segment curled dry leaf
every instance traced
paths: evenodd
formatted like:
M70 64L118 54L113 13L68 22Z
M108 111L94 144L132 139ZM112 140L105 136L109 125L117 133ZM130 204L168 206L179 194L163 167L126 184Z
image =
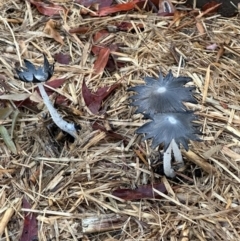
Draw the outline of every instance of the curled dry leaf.
M88 88L85 82L86 81L83 81L82 88L82 95L84 99L86 105L90 110L93 114L97 114L101 107L102 101L108 97L111 93L111 92L117 88L120 84L113 84L112 86L106 87L102 87L98 89L95 93L92 93Z
M166 194L167 192L165 185L162 183L158 183L156 184L144 185L140 186L136 189L135 190L131 189L118 189L114 191L113 192L112 194L117 197L126 200L136 200L146 198L156 198L158 199L162 197L152 190L154 189L153 188L157 190L162 193Z
M51 37L56 41L63 45L64 45L64 44L63 40L61 36L57 30L58 25L57 22L51 19L46 23L46 25L44 29L44 33L48 34Z

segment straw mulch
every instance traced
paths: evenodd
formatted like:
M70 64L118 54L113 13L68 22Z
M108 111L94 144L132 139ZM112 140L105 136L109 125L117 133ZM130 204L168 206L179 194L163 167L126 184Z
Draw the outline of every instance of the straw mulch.
M55 41L44 29L49 18L42 15L27 2L6 0L0 3L1 14L0 33L0 57L1 95L5 94L17 96L30 94L34 104L30 107L18 106L14 100L1 100L1 108L8 106L13 108L12 114L1 123L13 138L18 154L13 154L1 137L0 142L0 240L19 240L24 226L24 217L27 212L35 213L38 223L38 232L39 240L125 240L182 240L240 240L239 216L240 206L240 183L239 170L240 150L239 139L240 109L239 105L240 95L240 20L236 17L227 19L218 15L200 16L196 20L192 14L181 17L180 21L173 22L172 17L159 17L151 13L138 10L105 17L80 16L78 6L66 0L62 4L71 10L65 20L63 16L55 18L58 32L63 39L64 46ZM158 76L160 69L165 76L171 68L174 76L181 75L192 77L193 83L197 88L199 105L188 105L190 109L197 111L204 135L203 142L191 143L189 152L183 152L186 166L179 170L176 180L170 180L163 176L158 168L154 168L150 165L156 158L156 151L150 148L151 141L141 142L141 137L135 136L135 130L145 122L140 114L134 116L134 109L129 106L128 97L133 94L127 91L128 87L143 83L143 76ZM72 143L51 128L51 119L40 98L32 84L24 84L14 78L14 66L25 58L36 64L42 64L42 52L46 53L49 61L53 62L53 55L60 52L70 54L71 62L67 65L56 63L55 72L52 79L63 78L67 80L51 97L53 101L60 96L65 96L67 100L55 106L65 119L81 125L79 139ZM117 71L94 74L93 64L97 58L91 52L94 33L122 21L132 23L133 31L116 31L101 40L99 44L112 43L121 44L121 50L116 53L117 58L122 64ZM134 189L142 185L163 182L169 192L158 199L146 199L127 201L112 195L113 190L123 188ZM102 104L106 115L93 115L84 103L81 88L83 79L91 91L95 91L100 87L109 86L117 82L121 84ZM126 141L108 136L103 131L92 129L92 123L97 120L106 127L125 137ZM66 30L79 26L88 27L87 33L74 35L68 34ZM29 207L21 205L23 199L30 203Z

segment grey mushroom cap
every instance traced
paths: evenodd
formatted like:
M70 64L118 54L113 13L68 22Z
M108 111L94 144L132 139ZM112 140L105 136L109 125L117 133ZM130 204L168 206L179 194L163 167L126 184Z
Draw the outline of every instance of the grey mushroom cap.
M158 145L162 144L164 147L164 151L166 151L169 145L174 138L175 141L179 148L181 143L187 152L188 149L189 140L197 141L201 141L197 134L201 134L200 130L200 126L193 122L197 117L193 112L187 111L186 112L164 113L160 113L154 114L150 116L152 120L146 123L141 127L137 129L136 133L141 134L145 134L144 140L152 138L152 148L156 148Z
M43 53L44 58L44 62L43 66L37 67L31 63L31 62L25 59L24 58L25 67L21 67L20 69L15 69L19 79L24 82L29 82L36 83L45 82L51 78L53 74L54 70L54 64L50 65L48 60L44 54Z
M131 105L137 107L136 113L150 114L155 113L173 112L186 111L186 108L182 102L186 102L197 103L197 101L194 96L195 92L194 93L195 87L185 87L184 85L192 80L190 77L182 77L182 76L175 78L170 70L164 79L161 72L157 80L151 77L147 77L144 79L146 84L129 88L129 91L134 91L138 93L131 97L130 98L132 101Z

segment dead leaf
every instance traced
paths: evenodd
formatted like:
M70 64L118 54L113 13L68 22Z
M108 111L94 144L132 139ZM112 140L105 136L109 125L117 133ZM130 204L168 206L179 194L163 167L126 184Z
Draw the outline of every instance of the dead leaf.
M196 18L199 19L204 16L208 14L209 13L210 13L219 7L222 3L221 3L214 5L208 8L197 16Z
M213 13L217 12L221 4L217 4L219 3L215 1L211 1L207 2L202 8L202 11L208 11L208 13Z
M136 4L139 2L143 1L141 0L134 0L131 2L121 4L117 4L112 6L104 7L100 8L98 12L98 16L106 16L113 13L124 11L128 11L134 9Z
M71 28L69 31L70 34L85 34L91 30L91 28L89 27L82 26L80 27Z
M154 198L158 199L162 197L155 192L154 192L153 188L157 190L162 193L166 194L167 192L165 185L162 183L158 183L156 184L144 185L140 186L136 189L135 190L131 189L118 189L114 191L113 192L112 194L117 197L126 200L136 200L146 198Z
M29 241L38 240L38 225L35 213L25 213L24 216L24 223L22 235L20 239L20 241ZM31 207L27 200L24 198L23 197L22 206L24 208L30 209Z
M94 34L93 40L94 44L98 44L99 43L105 38L111 34L107 31L108 30L103 29L99 31Z
M110 53L110 49L108 48L101 48L97 58L94 64L94 69L96 74L98 74L102 73L108 61Z
M35 7L36 5L36 7L40 13L47 16L60 15L61 13L62 12L66 12L66 9L63 7L59 5L51 3L47 4L48 3L42 3L44 2L40 1L29 0L31 4L32 3Z
M44 33L48 34L51 37L56 41L63 45L64 45L64 44L63 40L61 36L57 30L58 25L57 22L51 19L46 23L46 25L44 29Z
M92 93L88 88L85 82L86 81L83 81L82 88L82 95L84 99L86 105L90 110L93 114L97 114L101 107L102 101L108 97L111 93L111 92L117 88L120 84L113 84L112 86L99 88L95 93Z
M54 58L57 62L61 64L65 64L67 65L69 64L71 60L71 56L68 54L58 53L54 55Z

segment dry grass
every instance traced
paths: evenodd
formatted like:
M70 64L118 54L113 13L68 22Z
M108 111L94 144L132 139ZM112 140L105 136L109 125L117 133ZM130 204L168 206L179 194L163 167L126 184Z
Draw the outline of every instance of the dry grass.
M19 240L23 226L23 213L30 211L37 215L39 227L39 240L123 240L169 240L173 241L202 240L240 240L239 216L240 206L240 181L239 172L240 150L239 139L240 109L239 104L240 94L240 21L237 17L226 19L219 16L199 18L197 24L192 15L183 17L180 22L175 24L171 18L157 17L153 14L135 11L127 14L123 13L112 17L94 18L89 16L82 18L79 14L79 7L68 1L63 4L72 10L64 24L64 17L56 18L60 34L64 39L64 45L59 44L42 31L48 18L39 14L36 9L23 1L7 0L0 4L1 13L0 24L0 60L1 92L7 94L30 94L40 102L31 108L16 108L12 100L2 101L1 107L10 106L14 108L13 115L0 123L10 132L13 128L13 139L19 153L14 156L0 138L0 230L3 234L1 240ZM171 68L173 73L192 77L199 92L199 105L193 105L189 107L199 111L199 120L203 127L203 143L191 143L189 153L184 153L186 165L185 170L179 171L178 182L171 181L154 172L146 163L151 161L153 153L148 142L142 143L134 132L144 121L140 115L133 115L133 110L128 104L128 87L141 83L144 76L157 76L160 69L165 75ZM15 79L13 69L16 63L25 57L36 63L42 63L41 52L45 52L49 58L60 51L71 55L72 60L69 66L56 64L55 76L68 79L63 86L55 91L68 98L70 106L58 106L58 110L67 119L82 125L79 139L73 143L64 142L61 136L57 139L49 134L47 127L51 120L41 118L46 111L41 103L41 99L33 93L33 85L22 83ZM93 67L94 57L91 52L93 34L115 22L129 21L135 26L140 23L144 25L144 32L135 27L135 33L117 31L101 41L125 44L120 57L126 65L113 73L106 72L95 77ZM121 81L121 87L105 101L104 106L107 110L106 117L92 115L85 105L81 95L81 85L83 78L92 90ZM112 191L117 188L134 188L140 185L164 181L169 193L158 200L125 201L111 195ZM126 137L128 144L108 137L100 131L93 131L91 125L95 119L100 119L117 133ZM79 25L91 28L86 34L70 35L65 30ZM141 147L146 152L145 163L134 152ZM24 196L32 206L28 209L22 208L21 201ZM215 50L205 48L214 43L222 47ZM202 173L196 177L197 164L201 167ZM14 124L14 114L19 116Z

